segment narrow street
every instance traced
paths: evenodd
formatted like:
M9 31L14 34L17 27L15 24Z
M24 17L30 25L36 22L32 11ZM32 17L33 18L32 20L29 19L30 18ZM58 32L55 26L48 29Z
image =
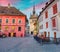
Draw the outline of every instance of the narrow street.
M60 50L60 45L50 44L46 44L42 45L38 43L38 42L34 40L34 38L30 36L31 37L19 38L3 38L1 39L0 37L0 52L59 52Z

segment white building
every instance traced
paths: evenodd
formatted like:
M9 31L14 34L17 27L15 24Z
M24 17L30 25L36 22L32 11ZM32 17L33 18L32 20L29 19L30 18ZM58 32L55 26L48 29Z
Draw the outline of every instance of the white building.
M40 13L38 21L39 21L39 35L43 34L44 35L47 37L48 36L52 37L56 37L59 38L60 36L60 0L49 0L51 1L47 2L45 7L43 8L42 9L41 13Z

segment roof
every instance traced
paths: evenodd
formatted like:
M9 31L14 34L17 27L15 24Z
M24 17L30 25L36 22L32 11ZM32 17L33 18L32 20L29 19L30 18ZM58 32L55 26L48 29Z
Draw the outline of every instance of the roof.
M25 14L24 14L20 11L14 7L10 7L10 8L4 6L0 6L0 15L24 15L25 17Z
M55 0L51 0L53 1L50 1L50 3L44 7L42 11L40 13L38 17L38 19L40 15L41 17L41 15L45 10L45 9L51 5Z
M31 14L30 19L34 19L38 17L38 15L34 15L36 14L32 15Z

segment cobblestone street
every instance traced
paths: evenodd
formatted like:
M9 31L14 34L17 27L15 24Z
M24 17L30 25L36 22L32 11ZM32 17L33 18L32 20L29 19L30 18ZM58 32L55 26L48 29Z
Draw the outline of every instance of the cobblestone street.
M33 37L27 37L23 38L3 38L1 39L0 37L0 52L60 52L60 45L50 44L42 44L44 45L39 44L36 40L35 41Z

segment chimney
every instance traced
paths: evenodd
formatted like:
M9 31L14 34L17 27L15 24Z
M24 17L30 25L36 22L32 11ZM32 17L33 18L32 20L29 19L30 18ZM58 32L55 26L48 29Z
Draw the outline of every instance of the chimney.
M48 2L46 2L46 7L48 4Z
M44 10L46 8L44 7L41 9Z
M11 7L9 2L8 4L8 8L10 8Z

